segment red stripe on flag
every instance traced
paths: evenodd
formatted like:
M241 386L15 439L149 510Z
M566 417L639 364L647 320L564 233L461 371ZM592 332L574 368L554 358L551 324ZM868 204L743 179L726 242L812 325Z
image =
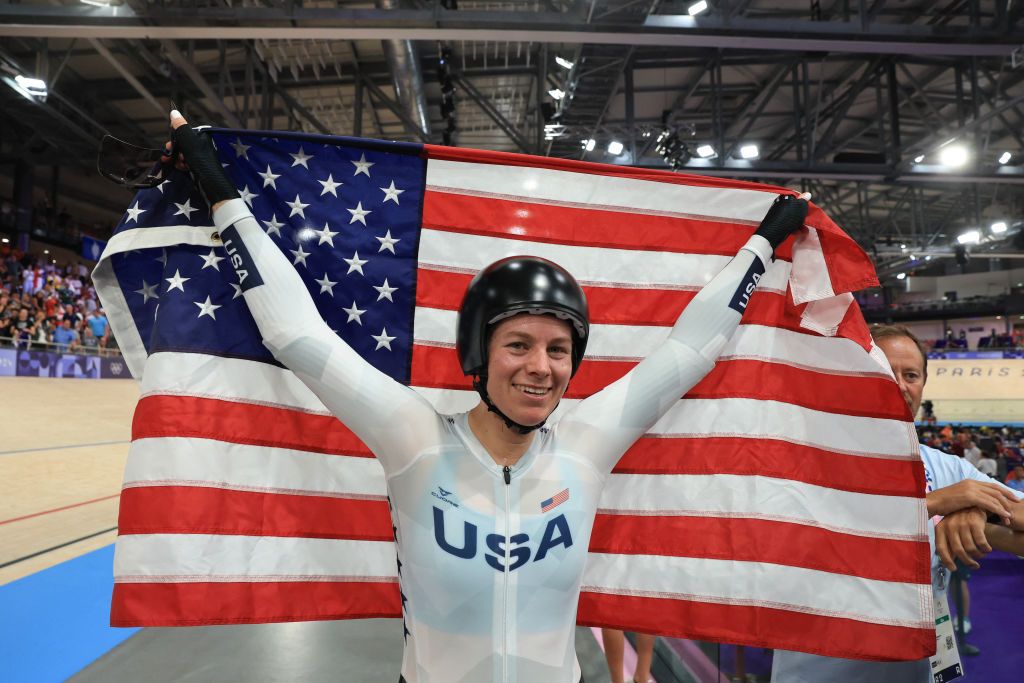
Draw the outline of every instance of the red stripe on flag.
M793 480L834 489L859 493L920 498L925 494L925 475L921 460L903 460L842 454L804 445L761 437L753 438L707 436L700 438L666 438L644 437L635 442L619 462L614 471L621 474L707 474L751 475Z
M124 583L114 583L110 622L111 626L187 626L365 618L401 617L401 603L397 581L354 581L348 582L335 581L269 582Z
M587 297L592 324L618 324L642 326L672 326L695 295L697 291L615 287L588 286L582 287ZM473 274L447 272L421 267L417 275L416 305L422 307L457 311ZM783 295L756 290L744 315L744 323L786 328L804 333L813 334L799 326L804 306L793 306Z
M881 378L832 375L796 368L783 364L749 360L718 361L710 373L685 395L689 398L713 399L730 398L746 398L781 401L820 411L890 419L905 419L907 409L891 380ZM414 386L468 390L472 388L469 379L463 375L455 349L415 344L413 348L411 382ZM566 398L586 398L622 377L636 365L634 361L584 360L565 393Z
M908 660L928 657L935 652L935 633L933 628L917 628L876 624L842 617L817 615L770 607L702 602L694 600L599 594L584 591L580 597L577 623L581 625L605 627L715 642L725 642L749 646L808 651L834 657L881 660ZM751 634L764 634L759 639Z
M314 452L364 457L373 457L368 448L334 416L307 413L296 410L215 399L165 395L144 396L139 402L133 418L132 433L133 440L158 437L194 437L243 444L293 449Z
M912 541L877 538L837 532L801 524L762 519L692 516L657 516L618 514L597 514L589 548L590 552L630 555L654 555L779 564L877 580L924 584L930 584L931 572L928 560L928 540Z
M530 202L528 197L520 200L472 196L445 190L432 190L425 193L422 220L424 227L446 231L527 241L589 247L732 256L743 246L753 233L756 226L709 218L657 215L631 212L627 209L569 206ZM776 256L789 260L792 251L788 244L781 247Z
M185 533L387 541L393 540L392 524L387 501L231 490L218 488L191 486L141 486L123 489L121 497L119 516L119 534Z

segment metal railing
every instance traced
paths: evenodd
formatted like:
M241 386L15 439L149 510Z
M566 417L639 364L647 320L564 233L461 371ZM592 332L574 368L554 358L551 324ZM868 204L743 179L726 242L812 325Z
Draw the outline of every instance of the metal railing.
M0 336L0 348L23 350L47 351L57 353L104 357L122 357L120 349L115 346L111 347L86 347L79 342L75 345L41 341L20 339Z

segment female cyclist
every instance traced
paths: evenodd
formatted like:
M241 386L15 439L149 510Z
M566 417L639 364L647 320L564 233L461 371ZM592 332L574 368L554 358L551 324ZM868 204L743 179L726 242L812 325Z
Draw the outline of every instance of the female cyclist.
M326 407L368 445L384 468L396 532L405 634L402 678L409 683L576 683L581 677L574 649L576 609L592 526L601 491L615 463L682 395L707 374L741 319L744 298L770 263L774 248L803 224L808 204L800 199L778 197L754 236L688 305L665 342L624 377L571 408L553 426L543 427L582 361L590 330L585 295L573 277L556 264L536 257L511 257L487 267L472 280L458 313L457 348L463 371L472 378L482 401L467 414L441 416L425 398L370 366L322 321L300 277L256 221L224 172L207 138L191 129L177 112L172 112L173 140L210 202L221 238L247 276L238 282L267 347L320 398ZM565 502L550 507L555 495Z

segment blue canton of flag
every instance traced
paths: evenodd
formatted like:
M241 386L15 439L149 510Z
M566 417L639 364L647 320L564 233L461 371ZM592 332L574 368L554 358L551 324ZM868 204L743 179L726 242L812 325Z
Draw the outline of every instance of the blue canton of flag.
M409 382L416 285L416 263L426 166L417 146L397 143L355 144L343 138L280 134L272 138L255 133L229 134L214 130L211 134L225 169L259 222L302 277L325 321L361 356L400 382ZM167 243L157 235L132 240L142 248L113 256L114 271L148 354L164 351L195 352L275 363L246 308L223 246L209 239L214 230L209 209L188 174L175 170L161 186L139 192L115 230L115 236L126 231L176 229L183 237L183 245L164 248L146 248L146 244Z

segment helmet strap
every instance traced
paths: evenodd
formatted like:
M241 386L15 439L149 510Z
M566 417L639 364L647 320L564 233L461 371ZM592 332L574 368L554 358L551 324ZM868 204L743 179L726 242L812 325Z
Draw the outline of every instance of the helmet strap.
M495 413L504 423L509 429L519 434L525 435L545 425L546 419L535 425L525 425L515 422L500 410L489 397L486 387L487 377L486 372L473 375L473 386L487 407L489 411Z

